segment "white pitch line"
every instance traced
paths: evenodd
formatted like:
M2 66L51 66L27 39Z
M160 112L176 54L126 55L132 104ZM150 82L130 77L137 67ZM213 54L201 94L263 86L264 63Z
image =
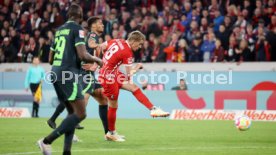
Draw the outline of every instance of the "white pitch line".
M165 150L213 150L220 149L218 150L225 149L275 149L275 147L267 147L251 146L239 147L241 146L233 147L229 146L225 147L216 146L218 147L178 147L166 148L162 147L158 148L135 148L135 151L142 151L146 150L150 151ZM132 150L134 149L126 148L117 148L119 149L113 148L109 149L105 148L100 148L96 149L90 149L76 150L72 150L72 152L89 152L106 151L127 151ZM38 151L36 152L24 152L10 153L0 154L1 155L21 155L38 154L42 152ZM62 153L62 151L51 151L54 153Z

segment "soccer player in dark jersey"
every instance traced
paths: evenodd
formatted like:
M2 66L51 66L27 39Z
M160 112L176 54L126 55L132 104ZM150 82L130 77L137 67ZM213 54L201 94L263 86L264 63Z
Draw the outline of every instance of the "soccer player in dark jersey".
M83 70L81 70L82 77L84 77L83 81L82 79L83 85L83 92L86 103L87 105L90 96L92 96L99 104L99 113L104 129L105 135L108 131L107 112L108 107L107 104L108 103L106 98L102 94L102 90L103 90L101 86L96 79L94 75L94 71L96 70L98 66L96 62L92 64L87 63L83 65ZM90 17L87 21L89 30L90 30L86 37L86 46L87 52L88 52L92 55L100 55L99 38L101 34L102 34L104 30L104 26L101 19L98 17ZM63 111L65 107L64 104L60 103L56 109L56 110L52 116L47 122L50 127L53 128L56 126L55 121L59 114ZM80 127L75 127L77 128L81 127L79 126Z
M83 16L83 12L81 7L76 4L72 4L69 8L67 15L68 17L68 21L60 27L56 31L54 44L52 45L50 53L50 59L53 65L52 72L57 76L53 83L56 92L59 99L60 100L64 101L67 110L69 114L55 130L47 136L37 142L39 147L44 155L51 155L51 143L55 141L59 137L65 133L64 147L63 151L63 155L70 155L71 151L72 141L75 130L75 126L83 120L86 116L86 104L84 98L82 94L82 82L79 82L78 77L81 67L81 61L84 61L88 63L92 63L96 62L100 65L102 65L102 61L98 58L89 54L86 49L84 39L84 32L82 28L79 24L82 20Z

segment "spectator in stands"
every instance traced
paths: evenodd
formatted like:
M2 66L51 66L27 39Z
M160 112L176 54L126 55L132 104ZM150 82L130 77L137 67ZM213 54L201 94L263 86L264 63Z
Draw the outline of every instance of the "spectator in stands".
M192 21L190 25L190 29L189 30L186 34L185 38L188 44L191 44L194 39L195 39L196 35L198 35L200 33L198 25L196 21Z
M176 49L176 46L178 42L178 37L177 33L173 33L171 37L171 40L168 46L166 47L165 47L164 51L166 54L166 62L173 62L175 59L174 53Z
M0 43L2 43L3 39L6 37L8 37L7 31L5 29L1 29L0 41L2 41Z
M174 55L175 55L174 58L174 62L187 62L188 60L189 55L188 52L188 48L189 48L185 40L186 39L180 39L178 42Z
M270 46L267 41L265 37L265 33L263 28L262 27L258 27L258 30L256 38L257 42L256 40L256 60L259 61L270 61L271 54L270 51Z
M0 63L1 63L5 62L5 58L4 53L2 47L0 47Z
M219 10L215 10L214 15L215 17L213 21L214 25L214 32L218 32L219 28L219 26L223 23L224 19L224 16L222 16Z
M59 5L55 5L52 9L51 18L50 16L50 21L53 25L53 28L57 28L63 24L65 20L61 14L59 13L60 11L59 7L57 6Z
M224 24L222 24L219 26L219 30L216 34L216 38L220 40L221 42L221 46L225 49L229 48L228 47L229 42L229 38L230 34L229 31L227 31Z
M202 59L201 44L201 40L200 36L198 36L192 41L192 45L190 47L189 45L188 51L189 57L188 61L189 59L189 62L202 62L203 58Z
M49 57L50 45L46 39L47 38L40 37L39 40L39 47L38 52L39 50L39 55L41 62L46 63L48 63Z
M160 41L163 45L167 46L169 43L170 42L169 31L167 26L164 26L162 29L162 35L160 37Z
M235 52L237 48L237 44L236 40L234 36L230 36L229 41L229 45L227 50L226 48L225 56L225 60L229 62L235 61L235 54L236 54Z
M188 90L187 84L186 83L184 79L180 79L179 84L179 86L174 86L176 87L171 88L171 90Z
M31 34L32 30L31 24L29 20L28 21L29 12L24 12L21 16L20 20L18 21L16 25L15 25L18 31L22 33L26 33Z
M243 39L243 41L242 39L239 46L240 47L235 50L236 56L235 55L236 62L247 61L254 61L255 59L255 53L250 51L249 47L248 49L248 44L247 40Z
M248 18L251 19L253 14L253 9L254 9L252 5L250 0L244 0L243 2L242 9L246 9L248 12Z
M212 60L212 62L220 62L224 61L224 54L225 52L223 46L221 46L221 40L217 39L216 38L215 45L215 49L211 58Z
M203 61L206 62L210 62L211 60L211 56L212 56L215 49L215 41L214 34L212 33L208 33L210 34L206 35L206 38L201 46L201 51L203 55Z
M254 53L255 51L255 44L256 40L255 40L256 38L254 34L253 33L253 29L252 25L249 25L248 23L246 30L245 39L248 40L248 47L250 50L250 51Z
M271 23L268 25L268 29L272 31L273 31L273 30L276 26L276 15L275 14L271 16Z
M271 31L267 34L266 39L271 47L271 61L276 61L276 42L275 44L276 36L276 26L275 28L274 26L273 31Z
M208 26L208 22L207 18L201 18L200 29L200 33L204 35L207 34Z
M15 12L11 12L10 16L10 20L9 21L11 26L15 27L15 25L17 21L17 16Z
M243 34L245 34L247 22L245 19L244 15L241 13L239 13L238 16L237 20L234 24L234 27L239 27L240 28L240 32Z
M155 38L153 42L153 53L151 57L152 61L155 62L165 62L166 60L166 54L164 52L164 47L165 47L160 41L158 38Z
M145 41L143 45L143 47L141 51L142 53L142 62L152 62L151 56L152 57L153 50L151 46L149 46L149 42L147 41Z
M16 61L17 53L16 49L13 45L12 43L11 45L10 39L7 37L5 37L3 41L2 50L2 51L4 54L4 62L14 62Z
M27 42L26 43L23 50L23 61L29 63L31 63L32 62L34 57L38 57L38 54L39 46L36 42L33 37L30 37L29 41Z
M44 69L40 66L39 65L40 62L38 57L35 57L33 60L33 64L31 65L27 71L25 79L25 87L26 91L28 91L30 87L30 89L32 93L34 98L33 100L33 104L32 117L39 117L38 115L39 109L39 105L41 101L41 96L37 94L40 88L40 92L41 90L41 84L43 79L45 75L45 73Z
M38 11L36 11L32 14L31 18L31 22L32 30L40 28L39 27L42 19L39 17L39 15Z

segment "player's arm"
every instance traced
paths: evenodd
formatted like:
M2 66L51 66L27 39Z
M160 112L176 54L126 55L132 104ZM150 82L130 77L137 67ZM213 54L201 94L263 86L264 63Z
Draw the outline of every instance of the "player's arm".
M126 73L128 77L128 79L130 79L132 75L133 76L138 70L143 68L141 63L139 63L134 67L131 66L133 65L125 65Z
M133 73L135 73L141 69L143 69L143 67L142 63L138 63L132 70Z
M51 50L50 51L48 60L50 64L51 65L52 65L54 60L54 55L56 53Z
M53 64L55 52L55 42L53 41L52 40L49 54L48 61L50 64L51 66Z
M87 52L85 45L84 38L84 32L82 28L80 26L79 29L75 30L74 31L75 41L75 45L77 53L77 54L81 61L84 61L88 63L92 63L96 62L99 66L102 66L102 61L101 59L91 55Z
M88 53L84 44L80 44L76 46L77 53L79 58L80 58L80 60L90 63L94 63L95 62L100 66L102 66L102 60L100 58L93 56Z
M100 44L98 44L98 47L96 49L97 54L102 53L104 54L104 51L106 51L108 43L107 42L106 40L105 42L104 42Z

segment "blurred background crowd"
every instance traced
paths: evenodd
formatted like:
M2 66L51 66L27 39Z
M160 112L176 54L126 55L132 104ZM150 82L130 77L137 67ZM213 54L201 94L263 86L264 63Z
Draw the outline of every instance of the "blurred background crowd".
M39 57L42 62L47 62L51 42L53 41L55 30L66 21L66 13L71 3L75 2L82 6L84 13L84 20L81 24L83 28L87 31L87 24L86 19L91 16L101 16L105 26L105 30L103 35L101 41L107 41L114 38L121 38L125 39L130 32L134 30L139 30L145 34L147 39L140 51L134 53L136 62L221 62L266 61L276 61L276 5L275 0L0 0L0 28L1 32L0 39L0 62L32 62L33 57Z

